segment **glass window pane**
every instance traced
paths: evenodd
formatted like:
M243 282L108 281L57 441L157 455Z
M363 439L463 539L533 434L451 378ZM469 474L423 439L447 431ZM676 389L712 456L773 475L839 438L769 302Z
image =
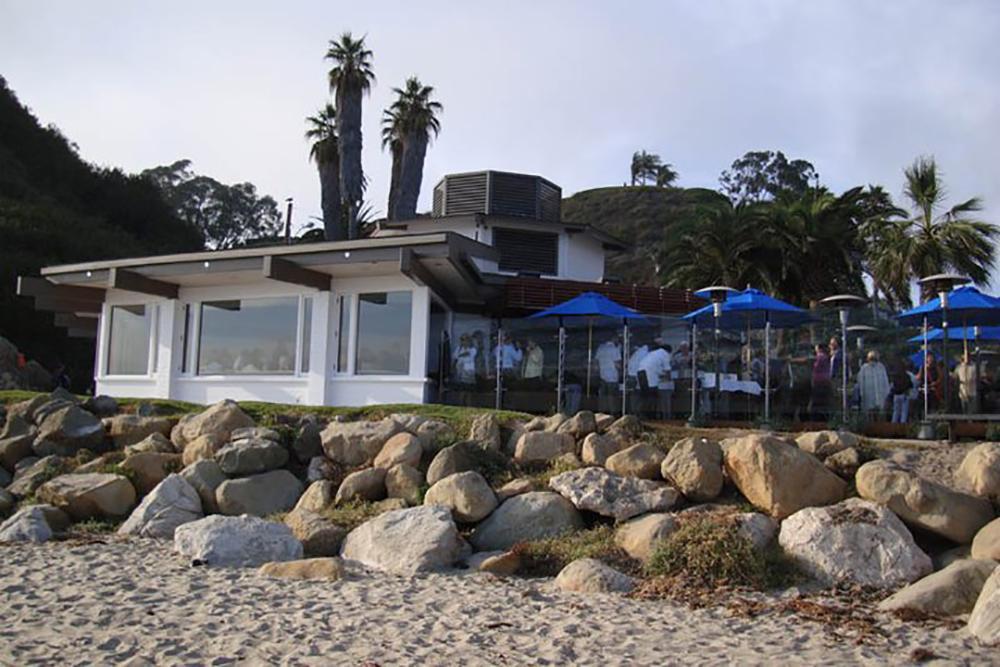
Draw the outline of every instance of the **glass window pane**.
M348 372L348 354L349 332L349 297L341 296L340 301L338 332L338 340L337 371L343 373Z
M291 374L294 370L298 313L298 297L281 297L205 302L201 304L198 363L198 374Z
M111 311L108 347L107 373L111 375L145 375L148 371L148 360L151 329L151 310L144 305L112 306Z
M300 371L304 373L309 372L310 362L311 332L312 324L312 298L303 298L303 316L302 320L303 324L302 345Z
M399 374L404 375L409 373L409 363L412 292L371 293L359 295L356 374Z

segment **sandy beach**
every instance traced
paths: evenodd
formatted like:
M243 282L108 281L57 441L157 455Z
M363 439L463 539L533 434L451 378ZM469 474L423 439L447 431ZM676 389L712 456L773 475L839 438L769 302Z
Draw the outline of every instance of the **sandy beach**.
M982 665L1000 660L995 648L981 647L962 630L924 624L906 624L883 616L886 636L863 645L832 639L823 626L792 616L737 617L721 608L694 610L669 602L636 600L614 595L576 595L554 592L547 580L503 579L472 572L402 577L366 572L352 567L350 576L341 582L294 582L261 578L253 569L190 567L163 542L107 537L104 542L3 546L0 574L0 606L4 611L0 648L3 664L312 664L377 665L664 664L825 664L906 662L915 649L925 649L950 664Z

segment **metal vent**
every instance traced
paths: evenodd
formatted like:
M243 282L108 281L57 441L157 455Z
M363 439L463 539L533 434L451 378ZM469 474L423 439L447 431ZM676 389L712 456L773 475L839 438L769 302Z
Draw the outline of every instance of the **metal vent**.
M484 212L484 205L487 195L487 173L476 173L450 176L445 178L445 189L444 193L445 207L445 215L479 213Z
M433 197L433 215L438 216L477 213L518 217L559 222L561 213L561 188L538 176L492 171L447 175L435 187Z
M539 232L517 229L499 228L493 227L493 245L500 253L498 268L502 271L509 271L521 274L558 275L558 235L553 233Z
M443 215L444 205L444 192L443 187L440 185L434 189L433 193L432 216L439 217Z

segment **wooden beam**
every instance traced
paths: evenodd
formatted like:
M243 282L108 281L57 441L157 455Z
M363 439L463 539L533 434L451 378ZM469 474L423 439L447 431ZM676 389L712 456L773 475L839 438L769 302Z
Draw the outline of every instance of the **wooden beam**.
M101 304L97 302L51 297L34 297L34 304L35 310L42 311L62 313L100 313L101 309Z
M451 308L456 308L453 296L445 287L418 259L411 248L400 248L399 271L417 283L428 288Z
M131 270L118 268L110 268L108 279L108 287L113 288L172 299L177 299L179 288L177 284L151 278Z
M300 266L292 261L279 257L268 255L263 258L262 272L265 278L277 281L314 288L320 291L330 291L331 275Z
M96 332L98 323L97 318L81 317L71 313L56 313L54 317L54 322L56 326L64 328L70 328L82 330L92 330Z
M17 292L18 296L35 297L45 297L61 299L68 299L82 301L91 301L99 305L104 299L105 290L97 288L55 284L43 278L28 276L18 276L17 283Z

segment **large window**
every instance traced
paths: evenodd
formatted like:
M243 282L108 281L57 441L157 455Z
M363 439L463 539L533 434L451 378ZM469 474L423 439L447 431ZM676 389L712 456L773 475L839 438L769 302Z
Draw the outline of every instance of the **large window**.
M408 291L359 294L357 340L356 374L396 374L405 375L409 373L409 364L412 294Z
M299 297L281 297L204 302L201 306L197 373L204 374L293 374L295 365Z
M503 228L493 228L493 245L499 252L500 256L498 266L499 270L519 273L536 273L540 275L556 275L558 271L558 235L553 233Z
M152 312L152 308L142 305L116 306L111 306L106 371L110 375L146 375L148 371Z

